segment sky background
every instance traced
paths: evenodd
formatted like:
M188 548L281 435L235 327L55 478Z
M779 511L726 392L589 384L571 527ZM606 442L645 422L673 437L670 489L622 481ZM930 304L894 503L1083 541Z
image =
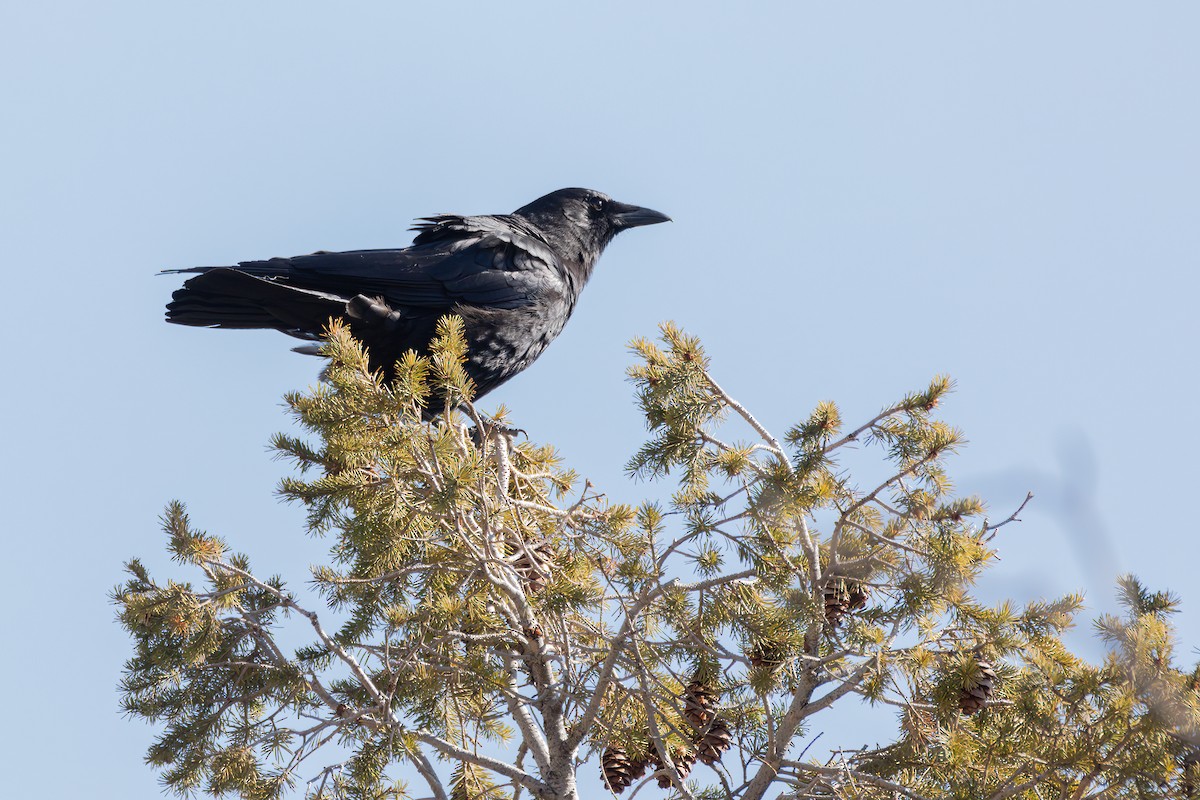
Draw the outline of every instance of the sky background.
M141 555L161 578L185 573L166 564L156 517L170 498L184 499L197 526L224 536L261 566L301 584L329 543L304 538L301 509L279 505L272 491L289 469L266 450L270 434L288 428L280 396L313 383L320 363L288 352L294 342L276 333L211 332L163 324L163 305L181 281L156 270L310 252L407 245L411 219L434 212L505 213L559 186L586 186L672 215L674 223L625 233L608 249L568 328L535 366L481 403L506 403L535 440L555 442L566 460L616 500L635 501L661 490L628 481L622 467L644 434L628 383L626 342L670 318L704 339L720 382L777 432L832 398L854 424L943 371L959 381L943 412L971 441L951 467L962 491L982 493L999 520L1032 491L1037 498L997 539L1003 560L980 586L984 597L1028 600L1084 589L1090 605L1076 642L1094 657L1087 618L1113 608L1112 578L1122 570L1183 596L1180 651L1189 658L1200 642L1194 511L1200 429L1195 423L1200 183L1200 7L1193 3L559 3L35 2L0 7L0 236L7 350L0 435L6 657L0 663L10 720L1 733L6 797L158 797L157 776L140 762L155 729L119 716L115 686L131 646L106 598L128 557ZM854 745L890 736L887 726L830 743Z

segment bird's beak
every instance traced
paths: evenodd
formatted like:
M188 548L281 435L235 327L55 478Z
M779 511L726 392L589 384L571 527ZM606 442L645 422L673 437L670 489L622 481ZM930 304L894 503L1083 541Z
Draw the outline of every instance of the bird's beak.
M654 224L671 221L671 218L660 212L650 209L622 203L613 203L614 211L611 215L618 229L623 229Z

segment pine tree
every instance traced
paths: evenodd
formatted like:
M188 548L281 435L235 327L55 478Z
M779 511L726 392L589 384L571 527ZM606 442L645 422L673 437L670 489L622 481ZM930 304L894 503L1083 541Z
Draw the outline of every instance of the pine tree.
M342 327L330 329L328 383L286 400L313 440L280 435L273 445L298 468L280 493L307 508L307 530L331 539L330 560L311 572L319 597L311 603L193 524L177 502L162 517L169 551L195 581L155 580L136 558L113 596L134 645L121 686L125 711L161 726L147 757L173 791L263 799L299 793L312 798L413 797L400 775L433 798L580 798L576 776L589 761L612 790L688 798L1167 798L1193 796L1200 748L1200 670L1176 662L1170 620L1178 601L1126 577L1119 582L1126 614L1096 622L1111 655L1097 666L1072 655L1060 637L1081 609L1081 597L988 607L971 596L971 585L995 557L994 539L1015 516L990 524L979 499L955 496L945 465L964 437L934 415L952 384L941 377L850 430L827 402L778 438L717 383L699 341L666 324L660 342L634 341L638 363L630 372L650 435L628 465L634 476L679 482L668 506L611 504L564 466L552 448L512 437L503 417L484 419L472 405L461 325L448 317L431 358L407 355L389 386L368 372L363 351ZM872 735L889 743L815 758L793 745L824 719L858 700L894 708L897 727ZM889 477L861 488L838 461L849 448L877 454ZM430 397L445 398L441 416L425 422L422 409ZM311 643L292 651L298 625Z

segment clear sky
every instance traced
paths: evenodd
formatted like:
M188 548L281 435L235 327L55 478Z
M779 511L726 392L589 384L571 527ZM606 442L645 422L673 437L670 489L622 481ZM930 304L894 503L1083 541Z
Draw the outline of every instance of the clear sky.
M626 233L609 248L568 329L533 368L483 402L511 406L516 421L618 500L635 500L657 490L625 480L622 467L644 430L623 377L627 340L670 317L705 339L721 383L778 431L823 399L838 400L848 421L863 419L940 371L960 382L944 413L972 442L953 467L962 489L983 493L999 519L1032 490L1036 501L998 540L1004 560L982 586L985 596L1030 599L1085 588L1093 611L1112 609L1112 576L1126 569L1184 596L1182 652L1200 641L1194 511L1200 429L1195 423L1200 239L1200 7L1193 3L552 3L66 2L39 0L0 7L0 233L7 355L1 406L3 569L6 796L156 798L156 775L140 763L153 729L119 717L114 686L130 647L105 598L127 557L142 555L166 578L156 517L169 498L185 499L197 525L227 537L263 568L302 581L327 544L302 537L300 510L278 505L271 493L287 469L265 450L270 434L287 426L279 398L314 381L319 362L287 352L294 342L274 333L211 332L164 325L161 308L180 281L156 270L334 249L404 246L411 218L435 212L507 212L559 186L587 186L670 214L676 222ZM890 735L859 730L849 745ZM35 791L51 770L53 792Z

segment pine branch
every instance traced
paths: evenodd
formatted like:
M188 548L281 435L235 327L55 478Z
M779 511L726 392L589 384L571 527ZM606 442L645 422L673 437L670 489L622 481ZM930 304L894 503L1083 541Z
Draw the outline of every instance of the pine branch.
M881 788L912 800L934 800L936 799L916 792L901 784L843 766L837 767L809 762L790 761L786 759L782 761L782 766L795 770L799 773L814 773L839 779L851 785L857 782Z
M414 732L413 734L417 740L432 747L443 755L461 763L465 763L484 768L510 779L519 785L527 789L536 797L552 797L550 787L516 767L500 760L458 747L449 742L431 734L422 732Z
M328 613L305 608L277 579L262 580L218 538L191 529L181 505L172 504L162 520L174 560L200 569L205 586L155 581L137 560L114 597L135 645L121 685L125 710L166 727L148 754L173 791L274 798L336 742L353 751L350 759L319 769L308 790L363 798L388 796L388 765L409 764L436 800L456 800L464 792L578 800L577 769L599 754L609 786L630 786L652 752L660 779L685 798L759 800L775 790L803 800L847 794L869 798L985 797L1008 800L1034 793L1165 798L1200 776L1200 668L1187 672L1173 660L1175 597L1122 578L1123 617L1102 616L1095 630L1113 653L1097 667L1073 655L1060 638L1082 603L1076 595L1017 608L978 602L970 585L994 555L987 544L1001 526L1017 521L1028 500L1000 524L981 523L982 501L956 497L944 464L962 436L930 415L951 382L941 377L842 436L838 407L825 401L780 440L713 380L699 343L668 324L665 350L643 341L635 345L645 364L630 370L652 434L630 465L636 474L679 478L678 490L663 507L608 505L588 482L576 496L576 478L549 447L515 443L465 399L434 422L422 420L421 403L443 379L446 398L467 394L450 326L441 332L454 348L431 361L407 354L389 387L364 373L365 356L345 331L331 331L331 384L287 400L316 444L280 436L277 447L313 475L284 481L282 496L307 506L310 530L333 538L332 561L311 571ZM852 695L901 712L893 741L872 750L840 751L826 764L787 755L807 725ZM889 465L884 482L862 490L832 456L852 442ZM289 658L278 645L291 611L316 640ZM732 444L711 432L731 411L758 439ZM345 616L336 633L323 623Z
M770 448L770 452L778 458L780 464L787 470L791 469L784 449L778 440L768 431L757 420L743 405L722 389L705 369L704 376L710 387L725 404L731 408L748 423Z

